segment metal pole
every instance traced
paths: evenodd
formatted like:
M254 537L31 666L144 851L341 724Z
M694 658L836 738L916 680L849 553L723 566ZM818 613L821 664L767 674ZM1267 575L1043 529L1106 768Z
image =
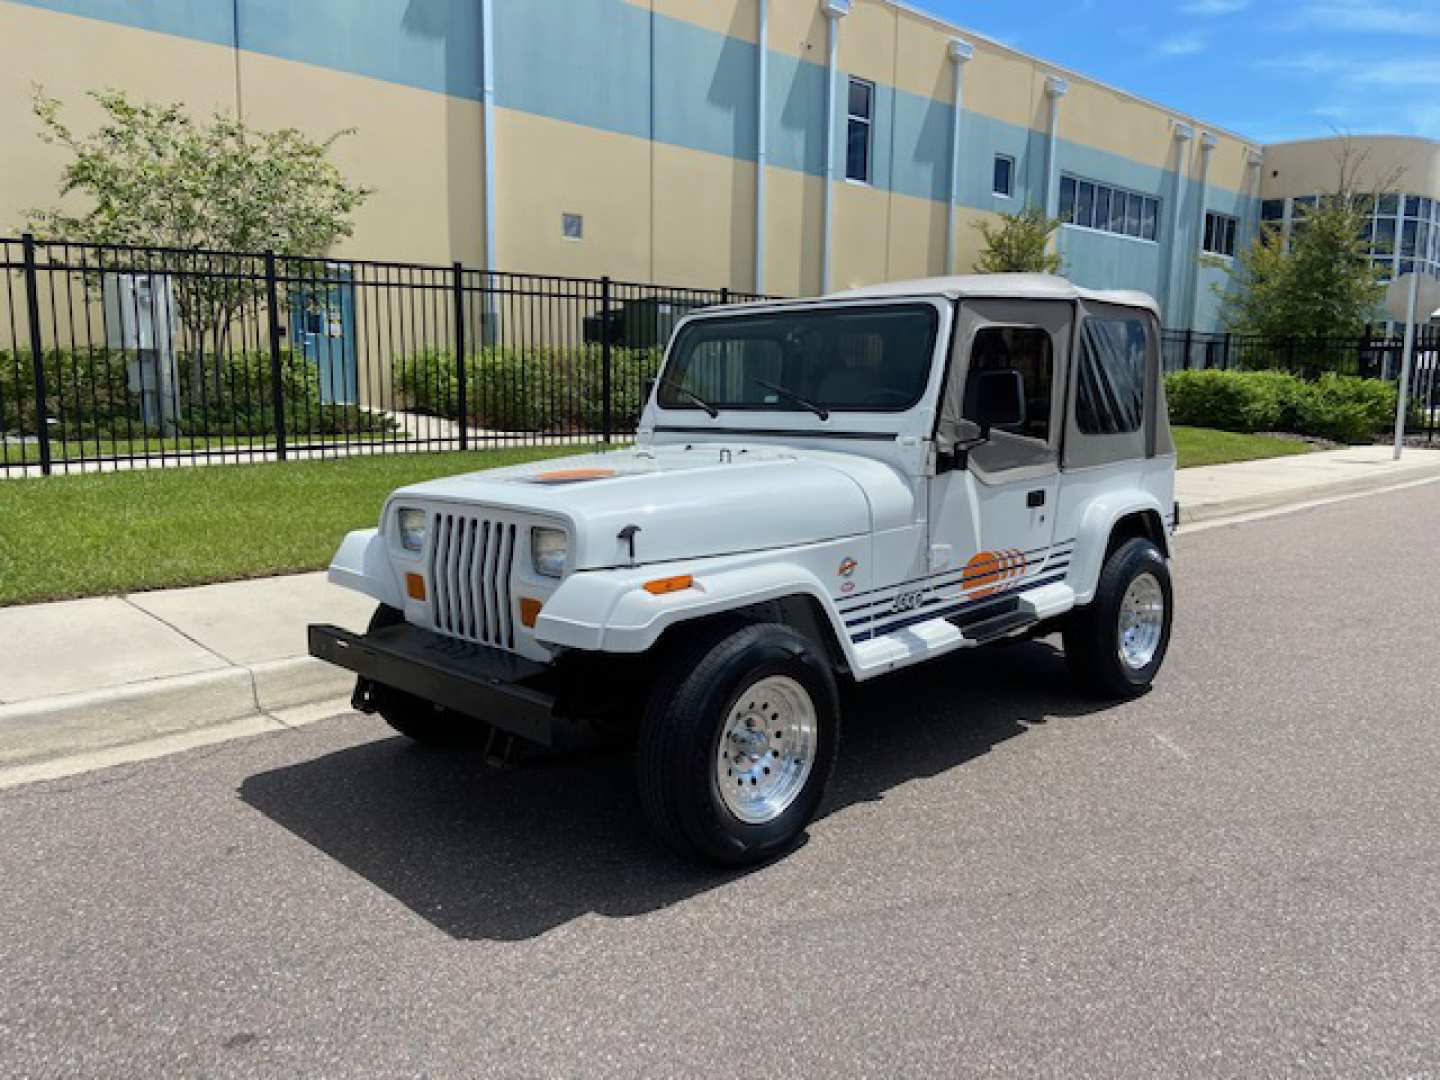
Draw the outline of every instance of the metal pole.
M283 462L287 457L287 441L285 428L283 375L281 352L281 340L282 332L278 299L276 256L272 250L267 250L264 256L267 302L269 317L269 340L272 388L272 408L275 422L277 459Z
M1396 461L1401 460L1406 423L1410 374L1412 369L1415 334L1415 321L1418 292L1419 272L1414 272L1411 276L1407 313L1408 314L1399 388L1397 398L1397 410L1393 457Z
M42 476L51 476L52 466L48 422L47 393L38 301L38 282L34 234L26 233L22 236L27 312L36 404L36 424Z
M608 445L611 440L613 418L612 411L612 367L610 314L611 294L611 278L607 275L601 278L601 319L602 363L602 441Z
M463 265L458 259L453 265L453 293L457 391L456 397L459 426L459 446L462 451L468 449L468 412L466 386L466 337L465 330L466 326L463 285Z

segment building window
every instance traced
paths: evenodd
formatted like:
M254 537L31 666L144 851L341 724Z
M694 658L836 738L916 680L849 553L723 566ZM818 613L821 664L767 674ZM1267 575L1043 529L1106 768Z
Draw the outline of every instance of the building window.
M1063 174L1060 187L1060 219L1067 225L1113 233L1153 242L1157 240L1160 214L1160 200L1154 197Z
M584 229L583 224L583 216L578 213L562 213L562 235L563 239L578 241L583 240Z
M874 84L853 78L849 82L848 107L846 176L848 180L866 183L871 183L871 153L875 90Z
M1270 199L1262 202L1261 211L1261 221L1268 224L1279 224L1283 222L1285 205L1285 199Z
M1238 219L1229 215L1206 211L1203 243L1203 250L1208 253L1229 257L1235 256Z
M1008 198L1014 195L1014 170L1015 162L1014 158L1004 155L996 154L994 160L993 182L992 189L995 195Z

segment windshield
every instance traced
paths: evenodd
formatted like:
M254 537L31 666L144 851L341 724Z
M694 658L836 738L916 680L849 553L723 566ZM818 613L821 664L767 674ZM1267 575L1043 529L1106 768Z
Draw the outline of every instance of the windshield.
M687 325L676 338L658 393L659 406L668 409L726 409L798 412L859 411L903 411L918 403L927 383L938 327L938 312L928 303L772 312L697 320Z

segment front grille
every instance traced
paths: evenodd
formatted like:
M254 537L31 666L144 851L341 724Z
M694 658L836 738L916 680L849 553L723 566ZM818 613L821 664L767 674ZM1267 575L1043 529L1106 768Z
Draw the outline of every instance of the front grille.
M433 538L430 561L434 626L440 632L474 642L510 650L515 649L515 632L510 591L511 574L516 554L517 524L450 512L435 512L432 517Z

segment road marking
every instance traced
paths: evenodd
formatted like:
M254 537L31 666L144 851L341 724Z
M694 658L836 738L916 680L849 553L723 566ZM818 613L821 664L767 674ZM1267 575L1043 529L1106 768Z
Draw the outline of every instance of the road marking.
M1167 749L1182 760L1188 763L1192 758L1191 753L1180 746L1166 736L1158 732L1151 731L1149 734L1158 742Z

